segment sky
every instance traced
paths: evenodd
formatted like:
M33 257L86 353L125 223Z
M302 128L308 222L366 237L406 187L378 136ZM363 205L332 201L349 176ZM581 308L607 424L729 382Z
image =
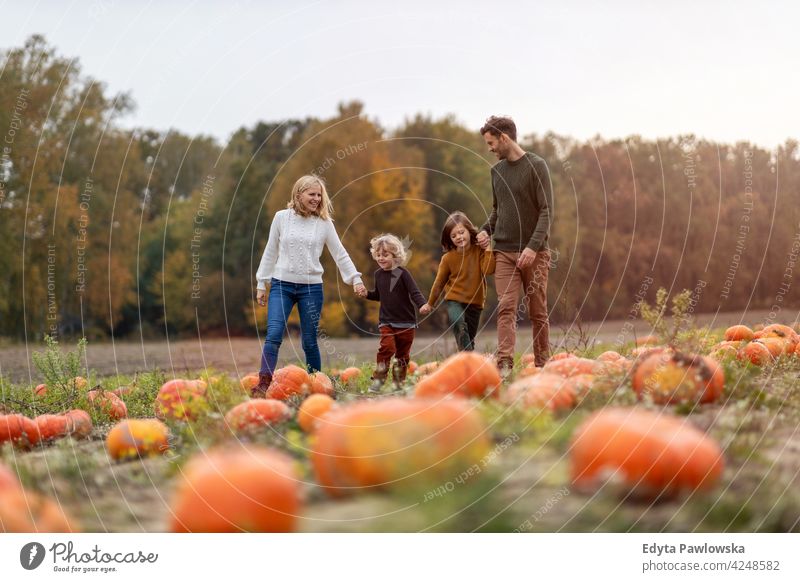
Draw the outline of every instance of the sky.
M30 34L42 33L61 56L80 59L83 73L105 83L110 92L129 91L138 107L122 121L123 126L179 130L191 135L213 135L224 143L236 129L259 122L311 116L333 117L338 103L357 99L365 103L365 113L390 130L418 112L440 117L451 113L465 126L476 129L492 114L512 115L521 134L553 132L583 140L595 136L617 138L637 134L649 139L690 133L722 142L750 141L770 148L800 135L800 49L796 29L800 8L797 2L684 1L534 2L409 1L397 2L232 0L228 2L145 0L0 0L3 28L0 49L20 46Z

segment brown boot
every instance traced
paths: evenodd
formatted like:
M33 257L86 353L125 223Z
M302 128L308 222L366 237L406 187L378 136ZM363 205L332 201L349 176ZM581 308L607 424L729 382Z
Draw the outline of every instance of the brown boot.
M251 389L251 398L266 398L266 394L269 386L272 380L272 375L268 373L259 373L259 382L256 386Z

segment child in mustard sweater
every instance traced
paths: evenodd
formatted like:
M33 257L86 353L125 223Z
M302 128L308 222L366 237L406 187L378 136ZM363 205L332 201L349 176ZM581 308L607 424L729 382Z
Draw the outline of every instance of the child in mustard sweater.
M441 242L444 252L428 301L419 311L423 314L429 313L439 300L443 290L449 319L459 351L471 351L475 349L474 341L477 334L481 314L484 307L486 295L486 276L494 273L495 267L494 255L491 249L484 250L477 243L477 230L466 215L460 212L455 212L448 217L443 228Z

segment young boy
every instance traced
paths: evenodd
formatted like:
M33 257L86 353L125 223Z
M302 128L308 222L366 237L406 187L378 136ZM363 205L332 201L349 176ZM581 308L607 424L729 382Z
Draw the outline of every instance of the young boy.
M387 377L391 358L395 356L395 364L391 372L396 389L400 387L406 378L411 347L414 339L417 324L415 306L421 308L426 302L411 274L403 267L407 262L407 253L401 241L395 235L383 234L370 240L371 254L380 267L374 274L375 288L367 293L366 299L380 302L379 321L379 328L381 335L380 345L377 355L377 366L372 378L373 382L369 389L372 394L380 391Z

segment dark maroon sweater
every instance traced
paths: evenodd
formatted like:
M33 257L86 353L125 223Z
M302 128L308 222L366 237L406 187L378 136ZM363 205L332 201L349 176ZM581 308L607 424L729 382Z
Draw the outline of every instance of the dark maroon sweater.
M423 306L426 301L410 273L404 267L398 267L390 271L379 269L374 273L375 289L368 292L367 299L380 302L379 323L392 325L397 323L408 324L416 324L416 316L415 303L418 308Z

